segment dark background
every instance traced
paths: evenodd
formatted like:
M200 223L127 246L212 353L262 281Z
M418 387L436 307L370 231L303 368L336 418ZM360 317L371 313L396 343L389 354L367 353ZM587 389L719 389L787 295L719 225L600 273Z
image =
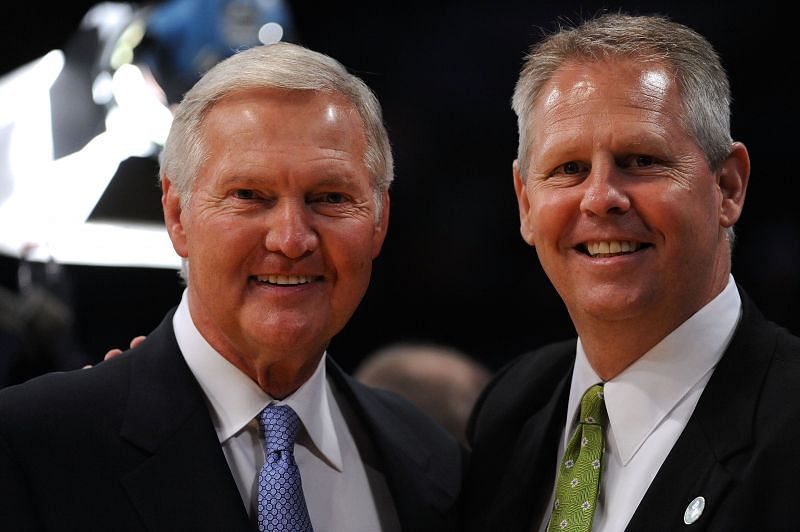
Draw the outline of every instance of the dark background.
M373 349L398 340L431 341L455 346L494 369L522 351L575 334L562 303L544 275L533 252L520 238L510 167L516 152L516 125L509 101L525 50L558 19L578 19L604 8L623 8L634 13L662 13L697 29L715 45L730 76L733 95L733 137L747 144L753 165L745 212L737 227L738 241L734 256L734 274L768 317L800 334L797 298L800 294L800 216L797 212L796 85L791 80L797 65L796 30L776 1L746 2L614 2L406 2L402 3L291 2L297 36L294 41L337 58L372 87L382 103L396 158L390 229L382 255L377 259L370 292L346 329L335 339L330 351L348 371ZM148 332L177 300L182 289L175 272L155 269L66 266L77 341L90 360L98 360L109 347L126 345L131 336ZM45 8L39 3L4 3L0 74L64 45L93 1L60 2ZM0 285L15 291L17 260L0 256Z

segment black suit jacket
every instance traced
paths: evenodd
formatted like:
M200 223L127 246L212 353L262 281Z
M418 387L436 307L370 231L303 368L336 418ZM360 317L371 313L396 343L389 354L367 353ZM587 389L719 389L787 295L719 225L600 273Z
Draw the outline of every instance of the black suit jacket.
M172 311L140 347L88 370L51 374L0 391L0 530L78 530L82 531L161 530L224 531L253 530L211 422L203 394L180 353L172 331ZM460 514L457 506L463 458L457 442L410 404L395 395L367 388L344 374L332 361L327 366L338 393L362 424L386 480L403 530L414 531L456 530Z
M731 341L705 389L687 425L650 486L626 529L630 531L659 531L664 530L765 531L800 530L800 520L795 515L799 492L800 460L793 458L800 444L800 339L765 319L743 292L743 315ZM463 494L467 531L535 531L542 519L554 485L558 442L564 425L575 352L575 340L551 345L517 359L500 372L479 400L468 430L473 449ZM705 497L706 507L700 518L690 526L685 525L682 518L689 503L697 496Z

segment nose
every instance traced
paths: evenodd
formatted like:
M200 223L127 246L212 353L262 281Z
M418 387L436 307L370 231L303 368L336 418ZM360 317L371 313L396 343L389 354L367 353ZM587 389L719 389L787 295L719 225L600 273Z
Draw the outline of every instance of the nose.
M616 169L614 164L602 163L593 166L584 183L585 188L580 207L582 213L597 216L604 216L616 214L623 214L629 210L631 206L630 199L625 189L624 177Z
M272 252L280 253L291 259L301 258L317 249L319 242L319 236L310 221L305 202L301 201L291 201L287 200L278 204L271 209L265 240L265 247Z

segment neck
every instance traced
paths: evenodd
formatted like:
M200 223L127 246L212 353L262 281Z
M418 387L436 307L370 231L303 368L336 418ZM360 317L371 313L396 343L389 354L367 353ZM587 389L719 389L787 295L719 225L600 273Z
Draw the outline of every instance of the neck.
M696 290L687 292L683 299L673 298L669 301L661 301L641 311L611 319L604 313L597 312L591 313L583 311L579 308L567 308L580 338L589 362L598 376L607 381L615 377L640 358L723 291L728 283L730 268L729 250L727 246L715 265L715 272L712 276L713 281L704 288L700 287Z
M285 399L311 378L317 368L324 351L315 356L301 360L291 359L283 359L276 361L257 358L249 359L223 355L226 359L258 384L265 393L276 399Z
M207 318L207 314L193 308L194 298L189 298L190 316L196 329L216 352L254 381L266 394L276 399L284 399L293 393L313 375L328 345L317 342L301 342L299 338L292 342L273 342L265 346L262 337L254 338L241 334L227 334L212 320Z
M604 382L614 378L635 362L665 337L669 332L662 334L642 334L640 329L634 328L627 324L617 324L609 326L605 324L601 327L586 325L577 328L578 333L588 361L595 372Z
M683 313L667 312L658 316L650 315L614 321L584 315L579 319L572 318L588 360L594 371L605 381L612 379L638 360L707 304L723 290L721 289L695 307L686 308Z

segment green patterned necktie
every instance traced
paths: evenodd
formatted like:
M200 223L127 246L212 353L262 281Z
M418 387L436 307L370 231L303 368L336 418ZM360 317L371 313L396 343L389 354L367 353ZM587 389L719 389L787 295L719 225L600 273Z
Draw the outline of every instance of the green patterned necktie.
M566 530L570 532L590 532L598 493L604 443L603 429L608 421L603 399L603 384L596 384L588 389L582 396L579 423L568 442L559 471L553 508L547 531L553 532Z

